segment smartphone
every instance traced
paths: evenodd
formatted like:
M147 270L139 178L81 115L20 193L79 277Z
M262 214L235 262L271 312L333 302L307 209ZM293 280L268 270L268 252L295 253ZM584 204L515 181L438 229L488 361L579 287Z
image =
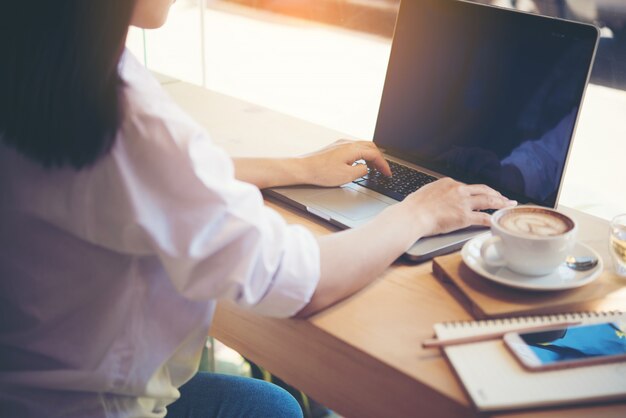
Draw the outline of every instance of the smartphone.
M626 362L626 324L611 323L607 322L594 324L581 325L536 332L518 333L512 332L504 335L505 344L526 369L533 371L549 370L614 362Z

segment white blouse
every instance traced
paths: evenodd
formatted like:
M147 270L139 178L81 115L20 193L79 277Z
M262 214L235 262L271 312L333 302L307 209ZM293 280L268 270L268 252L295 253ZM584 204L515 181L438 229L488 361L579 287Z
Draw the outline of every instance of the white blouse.
M319 246L310 232L301 227L287 225L279 215L265 206L258 188L235 179L232 161L164 92L155 79L127 51L120 64L127 101L123 124L111 153L86 170L44 169L0 143L0 416L25 417L163 417L166 405L179 398L178 388L195 373L217 299L227 299L264 316L289 317L304 307L311 297L319 279Z

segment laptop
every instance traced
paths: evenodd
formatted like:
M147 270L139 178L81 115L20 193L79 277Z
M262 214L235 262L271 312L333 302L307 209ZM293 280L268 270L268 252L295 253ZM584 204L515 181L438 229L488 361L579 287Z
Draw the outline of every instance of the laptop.
M522 204L532 204L554 208L557 202L577 120L599 38L599 32L595 26L459 0L403 0L400 6L373 141L384 153L392 168L393 176L387 179L372 168L365 177L335 189L305 186L273 188L266 191L267 195L307 211L341 228L353 228L367 222L388 206L396 203L421 186L445 176L467 183L484 183ZM485 228L472 227L447 234L419 239L404 255L410 260L422 261L457 249Z

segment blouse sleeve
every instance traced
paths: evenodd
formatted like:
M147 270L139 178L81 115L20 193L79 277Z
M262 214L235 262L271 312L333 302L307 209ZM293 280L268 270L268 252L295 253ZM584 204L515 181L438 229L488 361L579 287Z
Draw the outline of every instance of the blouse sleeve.
M318 283L320 272L320 256L317 241L307 229L286 223L277 213L264 205L260 191L254 186L235 179L232 160L209 140L204 131L175 109L165 117L159 114L131 114L126 122L110 156L93 175L97 190L107 190L104 194L94 198L93 218L88 223L90 234L98 243L144 257L157 256L178 293L191 300L229 299L241 306L267 316L286 317L294 315L308 303Z

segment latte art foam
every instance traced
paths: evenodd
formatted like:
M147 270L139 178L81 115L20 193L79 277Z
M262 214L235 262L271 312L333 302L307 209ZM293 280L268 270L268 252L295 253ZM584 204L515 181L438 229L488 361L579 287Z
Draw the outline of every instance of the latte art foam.
M565 233L572 229L574 225L569 219L556 213L552 212L534 209L526 210L514 210L505 214L499 219L498 224L504 229L510 232L518 234L530 235L540 237L547 237L560 235Z

